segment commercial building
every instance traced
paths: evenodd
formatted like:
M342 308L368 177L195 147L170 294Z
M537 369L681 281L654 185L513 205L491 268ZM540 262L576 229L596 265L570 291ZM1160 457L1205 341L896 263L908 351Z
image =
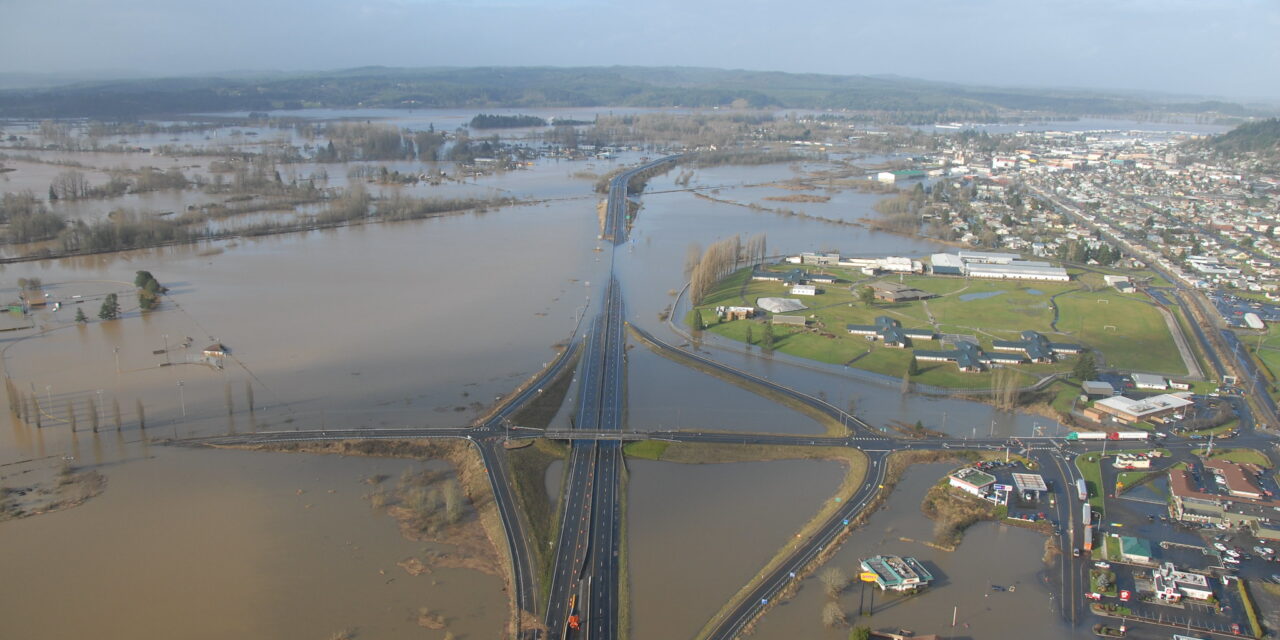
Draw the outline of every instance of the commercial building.
M889 302L902 302L926 299L936 297L936 294L931 293L902 284L889 282L873 282L868 285L872 290L876 299Z
M1213 597L1213 591L1207 576L1199 574L1177 570L1172 563L1165 563L1152 570L1154 590L1158 599L1170 602L1179 602L1184 596L1196 600L1207 600Z
M1255 537L1276 540L1280 538L1280 503L1257 487L1256 483L1242 481L1252 469L1228 461L1209 461L1204 464L1211 473L1222 473L1233 467L1232 477L1224 475L1222 489L1215 483L1202 486L1190 472L1184 469L1177 469L1169 471L1169 483L1173 516L1184 521L1226 525L1232 527L1249 527ZM1247 497L1252 494L1261 496L1256 498ZM1233 488L1237 495L1232 495Z
M1122 453L1117 454L1113 462L1113 467L1118 469L1131 470L1144 470L1151 468L1151 461L1149 457L1143 454L1136 454Z
M1070 279L1066 270L1046 262L1021 260L1017 254L1009 254L963 251L956 254L934 253L931 258L932 272L937 275L962 275L968 277L992 279L1009 279L1066 282Z
M1040 495L1047 492L1048 488L1042 476L1038 474L1012 473L1012 479L1019 494L1028 499L1038 499Z
M1162 376L1152 374L1134 373L1130 376L1134 384L1135 388L1149 390L1166 390L1168 387L1168 380Z
M926 586L934 578L915 558L890 555L880 555L871 558L860 560L862 571L875 574L875 582L882 590L907 591L916 591Z
M949 485L960 489L975 496L985 498L989 489L995 482L995 477L991 475L972 467L965 467L948 475Z
M1136 400L1121 396L1114 396L1097 401L1093 408L1099 412L1110 416L1121 423L1130 424L1142 421L1160 421L1170 416L1181 418L1187 407L1193 406L1193 402L1186 397L1190 393L1181 392L1172 394L1167 394Z
M1246 498L1256 500L1262 499L1265 494L1264 490L1259 486L1255 478L1263 472L1262 468L1250 463L1240 463L1224 460L1208 460L1203 463L1203 467L1219 478L1228 495L1238 498Z
M1153 560L1153 554L1152 547L1149 541L1145 539L1128 536L1119 536L1121 555L1125 561L1133 563L1150 564Z
M817 288L813 285L793 285L789 292L792 295L797 295L814 296L818 294Z

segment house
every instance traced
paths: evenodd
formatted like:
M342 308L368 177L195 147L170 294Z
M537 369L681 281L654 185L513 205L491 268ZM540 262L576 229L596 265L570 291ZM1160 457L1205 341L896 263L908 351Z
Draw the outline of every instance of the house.
M229 353L229 349L219 342L216 342L204 348L202 352L205 357L214 358L225 358Z
M977 344L966 342L956 342L954 350L946 351L922 350L914 350L913 354L916 359L922 361L938 361L955 362L959 370L963 372L979 372L983 370L983 359L986 355Z
M747 319L753 317L755 313L754 307L732 306L718 306L714 309L718 316L730 321L741 319Z

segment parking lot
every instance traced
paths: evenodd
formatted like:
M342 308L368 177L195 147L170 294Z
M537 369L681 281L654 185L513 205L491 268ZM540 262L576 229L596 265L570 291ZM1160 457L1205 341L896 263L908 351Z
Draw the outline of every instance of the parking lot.
M1233 295L1219 291L1209 293L1209 298L1227 323L1234 327L1245 327L1244 315L1248 313L1255 313L1265 322L1280 322L1280 305L1243 299Z

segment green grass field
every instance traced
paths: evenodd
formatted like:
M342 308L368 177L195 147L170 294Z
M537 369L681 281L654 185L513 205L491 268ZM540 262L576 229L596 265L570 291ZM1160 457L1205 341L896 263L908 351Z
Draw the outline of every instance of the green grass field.
M1173 339L1163 318L1157 310L1134 295L1122 294L1112 289L1094 292L1074 292L1057 298L1061 316L1057 324L1059 330L1069 334L1071 340L1085 344L1103 354L1108 365L1119 368L1181 375L1187 373Z
M1228 449L1215 447L1212 454L1208 459L1217 460L1225 460L1240 463L1252 463L1264 468L1271 468L1270 460L1262 452L1252 449ZM1197 449L1193 453L1203 457L1205 449Z
M759 297L796 297L809 308L786 315L804 315L810 320L806 328L779 325L773 328L773 350L830 364L841 364L894 377L904 376L912 358L911 349L894 349L846 332L846 324L872 324L879 315L897 319L904 328L930 328L940 332L975 336L985 348L995 339L1016 339L1023 330L1036 330L1056 341L1081 343L1102 353L1107 364L1136 370L1186 373L1160 312L1137 297L1108 289L1095 293L1077 291L1083 283L1036 283L977 280L917 275L883 277L885 282L899 282L940 296L926 301L864 305L852 291L870 279L856 271L836 268L807 269L836 276L841 281L831 285L819 285L820 296L791 296L783 282L751 281L748 267L720 281L684 320L693 327L699 316L707 331L763 349L766 326L761 318L720 322L713 313L716 306L755 306ZM913 382L947 388L990 388L992 373L962 373L952 363L921 362ZM1022 384L1029 384L1040 376L1072 369L1075 357L1051 364L1019 365L1015 370L1023 374ZM1059 294L1060 317L1056 334L1051 325L1054 317L1050 297ZM912 346L923 349L943 349L939 341L919 340ZM768 270L785 272L798 267L788 264L768 266ZM1100 274L1086 273L1080 277L1101 281Z

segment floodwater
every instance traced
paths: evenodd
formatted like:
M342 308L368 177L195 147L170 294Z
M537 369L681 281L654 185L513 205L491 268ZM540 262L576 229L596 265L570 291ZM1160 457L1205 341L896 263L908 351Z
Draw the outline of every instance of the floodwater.
M763 397L701 372L681 365L651 351L641 343L627 354L627 425L631 430L660 430L675 429L810 434L822 434L823 427L812 419ZM692 389L700 401L696 404L685 401Z
M804 581L797 596L764 616L753 638L764 640L787 640L798 637L833 640L848 638L848 628L825 629L820 614L828 598L816 575L828 567L837 567L849 576L857 576L860 559L884 553L916 557L935 577L936 582L916 597L906 597L876 592L874 615L857 621L860 585L852 585L836 600L854 623L878 628L908 629L920 634L999 640L1028 637L1060 639L1077 638L1088 631L1071 631L1059 616L1055 593L1044 581L1043 555L1045 536L1028 530L985 522L972 526L955 552L941 551L915 541L932 540L933 524L918 508L927 490L957 464L946 463L913 466L902 478L885 510L875 513L864 527L856 530L832 560ZM991 585L1014 589L1010 591L992 591ZM951 626L953 611L958 625Z
M413 577L395 564L432 546L405 540L391 518L372 509L364 495L373 489L362 480L379 473L395 477L420 463L400 460L151 447L148 454L133 443L123 458L98 468L110 478L106 493L77 508L0 524L0 562L6 577L0 584L0 638L99 638L106 640L141 638L323 638L347 628L361 637L392 638L440 637L416 624L420 607L444 614L457 637L495 638L502 630L506 605L500 578L471 570L441 568Z
M359 476L403 463L144 447L142 440L265 430L466 425L555 356L554 346L576 336L606 273L590 177L641 156L632 151L611 160L541 161L524 170L429 186L368 187L380 195L515 196L540 202L486 213L2 266L0 303L17 297L16 279L39 277L62 310L35 312L35 329L0 333L0 359L30 409L39 400L41 427L11 419L0 432L0 464L29 460L47 471L62 455L96 466L109 478L106 494L70 511L0 524L0 565L13 575L0 608L0 637L122 637L131 635L191 637L321 637L350 626L373 638L425 633L414 625L418 606L444 611L459 636L493 637L506 606L496 578L401 575L392 563L416 549L359 500ZM643 637L690 637L817 507L840 478L837 465L807 462L691 466L633 463L629 516L635 629ZM698 198L674 183L679 170L652 179L630 241L617 249L616 262L630 321L667 340L684 341L658 314L677 300L687 248L735 234L767 233L770 255L834 249L849 255L923 255L938 249L935 243ZM902 420L959 435L1031 434L1043 419L999 412L984 403L899 395L897 384L833 366L750 352L708 334L703 348L724 362L827 399L876 425ZM817 434L816 422L637 346L629 351L629 429L685 427ZM714 197L849 221L870 216L875 195L819 190L828 203L765 201L797 192L755 185L796 177L791 165L698 168L691 182ZM63 215L93 219L115 206L175 212L206 197L190 191L122 196L114 202L59 203ZM44 161L82 160L94 184L113 166L169 165L148 154L31 152ZM243 135L179 134L175 143L200 148L261 145L272 139L295 139L291 130L239 128ZM0 192L24 184L40 195L60 165L6 160L21 170L0 175ZM161 310L140 314L131 281L144 268L171 289ZM327 170L330 186L348 185L347 166L301 164L284 167L285 180ZM444 114L396 112L395 125L442 128ZM103 299L119 294L124 318L106 324L95 319ZM1018 549L1039 544L993 528L989 534ZM208 157L184 157L177 163L190 173L207 169ZM448 163L403 163L403 171L452 170ZM215 342L232 351L221 363L201 353ZM548 490L558 491L561 469L553 465ZM91 319L84 327L72 321L78 308ZM568 425L568 407L552 423Z
M795 461L694 465L628 459L630 490L627 515L631 598L632 637L640 640L695 637L700 628L817 512L822 502L829 499L842 478L843 466L835 462Z
M994 297L1005 294L1005 291L989 291L987 292L978 292L962 294L958 296L959 300L967 302L968 301L985 299Z

